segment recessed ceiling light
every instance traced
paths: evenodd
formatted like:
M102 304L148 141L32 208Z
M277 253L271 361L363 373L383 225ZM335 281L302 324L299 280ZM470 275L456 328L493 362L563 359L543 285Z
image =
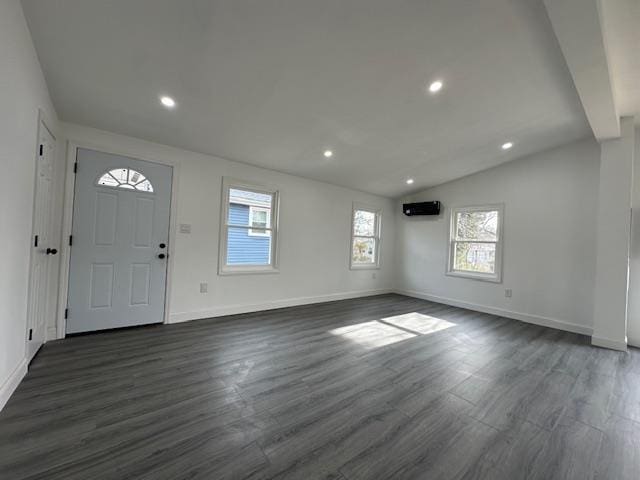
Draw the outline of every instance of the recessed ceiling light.
M513 143L511 142L506 142L500 147L504 150L507 150L513 147Z
M164 106L168 108L172 108L175 107L176 103L174 99L170 97L166 96L162 96L160 99L161 102Z
M329 158L333 156L333 152L330 150L326 150L327 151L324 151L323 155L325 156L323 157Z
M435 93L441 90L443 86L443 82L438 80L431 83L429 87L429 91L432 93Z
M406 183L410 185L414 183L414 179L410 178L406 180Z

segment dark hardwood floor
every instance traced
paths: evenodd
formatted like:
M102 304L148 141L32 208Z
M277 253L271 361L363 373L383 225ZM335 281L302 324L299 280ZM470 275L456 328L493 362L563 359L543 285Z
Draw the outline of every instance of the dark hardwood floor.
M0 415L0 479L5 480L32 479L265 479L269 478L358 480L363 479L640 479L640 352L632 350L627 354L591 347L586 337L397 295L385 295L172 325L146 327L71 338L45 345L21 385Z

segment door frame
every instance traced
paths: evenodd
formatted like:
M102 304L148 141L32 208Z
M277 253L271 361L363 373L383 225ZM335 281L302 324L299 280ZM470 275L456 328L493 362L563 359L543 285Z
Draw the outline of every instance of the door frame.
M75 191L75 167L78 149L87 149L168 166L172 168L171 199L169 225L169 243L165 290L164 315L162 324L170 324L170 303L172 288L172 280L174 265L178 196L178 189L180 169L180 162L175 160L165 160L151 157L139 152L104 144L68 138L66 144L66 166L62 233L59 288L58 297L58 311L56 317L56 338L61 339L66 337L66 321L65 314L68 302L71 247L68 240L72 233L73 211Z
M33 201L31 216L32 223L31 230L30 242L34 242L35 226L36 220L38 172L39 150L41 126L45 128L53 138L55 145L54 157L52 160L54 168L56 167L59 150L59 145L57 132L53 127L54 124L46 113L42 108L38 108L34 150L34 161L35 169L33 179L34 184ZM33 265L35 258L33 248L30 246L29 268L27 298L27 316L25 324L25 358L29 357L29 307L32 293L31 288L31 281ZM46 308L52 305L52 299L58 300L57 294L50 285L51 275L50 265L47 265L47 283ZM53 311L48 311L45 320L43 335L43 345L48 340L49 320L49 314L56 317L57 304L53 306ZM51 188L50 195L54 203L57 195L55 186L57 173L54 170L51 181ZM53 216L55 212L52 205L50 205L49 214L49 218L52 223L55 219ZM53 238L51 240L55 242L60 240ZM32 360L33 357L27 360Z

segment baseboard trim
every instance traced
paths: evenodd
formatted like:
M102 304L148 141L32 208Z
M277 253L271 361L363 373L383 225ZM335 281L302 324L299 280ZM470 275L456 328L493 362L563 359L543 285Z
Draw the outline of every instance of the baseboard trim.
M409 290L396 289L394 293L448 305L467 309L513 319L537 325L589 336L593 334L593 328L553 318L522 313L499 308L482 305L434 295L427 294L420 292Z
M28 362L24 358L2 385L0 388L0 411L2 410L26 374L28 367Z
M627 350L627 342L623 342L602 337L592 336L592 345L595 346L610 349L626 352Z
M226 306L213 309L195 311L191 312L179 312L170 314L170 323L179 323L194 320L262 311L304 305L357 298L392 293L393 289L377 289L375 290L354 291L316 296L300 297L286 299L256 304L239 304Z

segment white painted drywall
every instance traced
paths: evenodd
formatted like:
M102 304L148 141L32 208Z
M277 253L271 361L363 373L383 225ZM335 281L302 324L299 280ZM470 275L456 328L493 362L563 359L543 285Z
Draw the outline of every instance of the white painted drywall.
M601 0L544 0L545 7L572 78L595 137L599 140L618 137L620 133L620 120L613 90L611 71L602 13Z
M640 347L640 128L635 128L635 147L634 156L633 179L632 218L631 241L629 273L628 308L627 319L627 340L630 345Z
M191 234L177 233L171 281L171 321L179 321L316 301L324 301L387 291L392 288L394 243L394 202L389 199L248 165L84 127L64 124L66 138L95 148L139 158L178 163L177 224L191 224ZM280 193L279 248L279 273L221 276L217 274L221 187L223 175L251 182L276 186ZM381 268L376 270L353 271L349 269L350 228L352 205L354 201L382 209L382 245ZM208 293L200 294L200 283L208 283Z
M626 117L621 120L621 137L601 142L601 153L599 183L599 200L597 220L596 288L594 298L594 327L592 344L626 351L627 344L627 299L631 234L631 219L633 172L633 157L635 144L633 118Z
M589 139L531 156L442 185L411 196L403 201L440 200L444 210L439 217L407 217L399 213L396 222L397 287L403 292L553 326L589 334L592 324L596 242L596 222L600 148L594 140ZM503 281L499 284L468 279L446 276L449 213L452 206L481 205L488 203L503 203L505 208L504 231ZM512 289L513 298L504 298L506 288Z
M27 294L34 192L35 159L38 121L38 108L42 109L51 122L56 122L56 116L20 5L19 0L2 0L0 4L0 86L0 165L2 172L0 176L0 227L2 231L2 247L0 251L0 409L26 370L25 355Z

